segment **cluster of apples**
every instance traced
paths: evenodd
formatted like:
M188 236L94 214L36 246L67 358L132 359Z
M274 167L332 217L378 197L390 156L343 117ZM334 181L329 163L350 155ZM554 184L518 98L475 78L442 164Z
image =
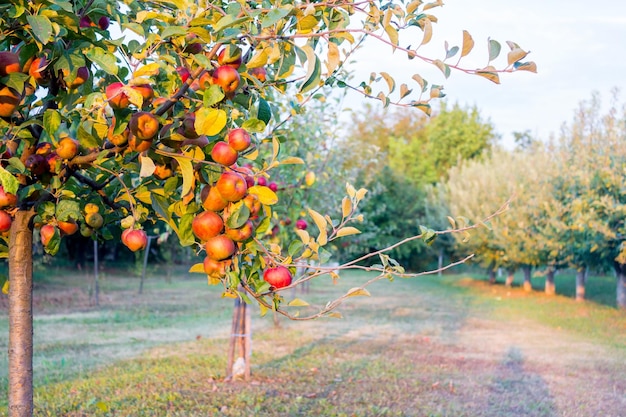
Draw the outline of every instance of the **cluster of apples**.
M84 208L84 221L79 224L74 218L68 218L67 220L49 219L46 224L35 224L39 229L41 243L46 248L58 230L60 237L72 235L79 231L83 236L88 237L92 235L94 231L101 228L104 223L104 218L99 212L99 207L92 203L87 203Z
M6 211L14 207L17 203L17 196L13 194L5 192L4 187L0 184L0 233L4 233L9 231L12 223L12 216Z

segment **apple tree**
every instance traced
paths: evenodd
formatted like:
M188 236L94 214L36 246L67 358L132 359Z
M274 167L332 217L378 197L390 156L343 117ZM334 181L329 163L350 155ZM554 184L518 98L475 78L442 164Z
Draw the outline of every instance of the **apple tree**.
M63 236L78 232L96 239L110 239L122 228L121 241L132 251L142 250L147 244L146 228L161 221L176 234L181 244L206 253L205 262L191 269L208 274L210 283L223 284L225 295L258 302L262 310L281 310L280 290L328 272L319 267L301 279L293 279L293 270L299 259L317 259L327 242L359 231L348 225L365 191L348 187L341 218L336 221L317 212L309 212L318 231L299 233L299 243L266 245L263 240L271 221L273 205L279 200L275 192L257 181L279 166L303 162L281 152L281 137L274 132L287 116L274 103L277 95L290 94L299 106L315 99L321 88L349 88L387 104L416 107L430 114L430 100L442 96L442 87L414 74L411 85L396 82L391 74L375 71L369 79L353 81L343 76L343 65L356 49L371 40L386 45L397 53L440 68L443 78L458 70L499 82L499 73L535 69L533 62L523 62L527 53L512 41L505 61L498 70L494 61L502 48L495 40L488 41L488 66L476 69L463 68L462 61L475 47L469 32L459 33L458 46L445 46L440 59L425 57L412 45L429 43L436 20L432 10L443 2L306 2L249 2L169 0L146 2L131 0L9 0L0 4L0 184L0 230L3 234L0 252L9 261L9 407L11 416L32 415L32 251L33 229L50 255L56 252ZM310 317L331 314L343 298ZM381 277L400 269L387 263L380 269Z

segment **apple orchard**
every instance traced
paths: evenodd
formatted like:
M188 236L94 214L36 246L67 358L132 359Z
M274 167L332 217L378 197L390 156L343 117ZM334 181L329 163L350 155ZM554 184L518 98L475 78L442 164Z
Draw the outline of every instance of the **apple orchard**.
M355 233L356 208L366 192L348 186L338 218L307 210L318 231L315 236L299 225L295 242L266 242L275 205L280 200L271 181L272 169L304 161L281 153L283 124L312 100L323 99L323 91L348 88L388 105L417 107L430 114L430 101L443 96L441 85L432 84L417 74L397 86L392 74L374 71L367 80L350 80L344 65L352 53L369 40L392 48L398 58L438 67L446 79L453 69L499 82L499 73L521 70L536 71L533 62L522 62L528 53L511 41L505 62L497 69L494 63L500 52L501 44L491 39L487 44L488 65L478 69L464 68L461 60L475 48L470 33L459 30L458 46L445 46L439 59L422 56L415 44L428 44L437 19L430 11L443 3L347 1L322 2L244 2L175 0L146 2L106 0L10 0L0 5L0 159L0 231L3 237L0 252L9 261L10 333L10 411L14 416L32 414L32 365L28 365L32 354L32 251L33 229L48 253L55 255L64 236L79 233L97 240L119 238L132 252L144 249L148 241L145 229L160 221L177 236L181 244L205 255L204 263L191 267L193 272L206 272L210 283L224 285L224 295L257 301L263 311L280 310L282 290L332 271L323 267L329 242ZM397 263L385 261L378 269L381 277L405 271ZM287 95L294 101L291 112L277 105ZM305 260L310 265L303 276L295 276L296 266ZM314 316L331 315L341 298ZM360 287L352 295L367 293Z

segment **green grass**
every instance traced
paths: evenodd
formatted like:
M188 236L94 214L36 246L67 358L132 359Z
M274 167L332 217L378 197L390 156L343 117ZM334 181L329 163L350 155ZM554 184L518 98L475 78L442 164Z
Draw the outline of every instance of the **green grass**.
M54 297L86 284L87 276L72 276L62 273L41 285L37 291L47 302L40 305L35 321L35 403L38 416L471 416L547 416L571 414L586 407L594 415L617 415L616 400L597 406L579 390L578 372L585 370L584 380L594 381L595 390L609 397L615 392L626 392L622 378L626 365L610 366L603 362L588 366L586 361L600 361L605 358L581 358L580 369L570 365L557 369L550 356L566 351L558 344L541 352L541 357L528 357L528 349L507 340L508 348L492 357L461 342L482 326L497 329L524 327L553 329L555 343L591 343L600 351L610 352L618 363L626 364L626 314L594 302L578 303L563 296L548 297L539 292L526 293L520 288L507 288L455 275L375 283L370 289L372 297L351 298L339 308L345 318L302 323L281 320L281 328L273 328L271 317L260 318L253 307L253 381L224 383L232 300L220 299L220 287L208 287L201 276L179 275L174 279L154 275L147 281L145 295L136 295L138 279L115 274L105 274L102 306L54 304ZM310 293L296 295L317 307L366 278L361 273L343 273L337 287L322 279L313 283ZM561 378L572 380L571 389L551 394L550 374L539 365L545 360ZM7 332L7 317L0 315L0 332ZM5 400L0 396L0 417L7 410ZM0 390L6 390L6 374L0 375ZM5 356L0 359L0 370L7 367ZM0 350L7 348L0 338ZM560 392L572 393L564 399Z

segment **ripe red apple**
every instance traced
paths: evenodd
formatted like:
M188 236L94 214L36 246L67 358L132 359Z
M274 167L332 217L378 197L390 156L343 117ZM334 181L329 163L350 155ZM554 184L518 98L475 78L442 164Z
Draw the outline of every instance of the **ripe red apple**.
M75 157L78 153L79 147L79 142L69 137L63 137L59 142L56 149L56 154L62 159L71 159Z
M190 87L193 91L202 90L204 90L210 86L213 82L212 76L207 72L204 72L200 77L199 79L195 79L192 83Z
M221 50L218 55L218 64L221 66L227 65L233 67L234 69L238 69L242 62L242 52L240 48L234 45L228 45Z
M57 174L60 172L61 164L61 158L55 153L57 152L53 152L46 156L46 160L48 165L48 171L52 174Z
M49 170L49 166L46 157L42 155L36 154L31 154L26 160L24 164L29 171L30 171L32 175L36 176L40 176Z
M79 227L75 220L69 220L67 221L59 221L58 220L57 225L61 233L61 235L71 235L75 233L79 230Z
M275 182L271 182L268 186L269 189L275 192L278 190L278 186Z
M47 246L50 241L54 235L56 230L56 227L50 224L46 224L41 227L40 232L41 243L42 243L44 247Z
M254 232L254 227L253 222L249 220L244 223L244 225L239 228L231 228L225 227L225 235L232 239L233 241L238 242L242 242L246 241L251 238Z
M237 70L230 66L220 66L213 71L212 78L212 83L219 86L223 89L224 93L228 95L232 95L237 89L240 83L240 76Z
M79 24L80 28L88 28L94 26L96 26L95 25L89 17L90 16L83 16L80 20Z
M3 186L1 184L0 187L0 208L11 207L15 206L17 203L17 197L15 194L7 193L4 190Z
M143 112L137 112L132 115L129 124L130 132L140 140L152 140L156 136L159 131L159 120L151 113L141 111Z
M233 241L228 237L222 234L213 237L207 240L205 244L205 249L208 257L212 259L217 261L221 261L226 259L230 257L235 253L236 247Z
M22 99L22 95L20 94L14 89L10 87L0 84L0 117L11 117L20 103Z
M155 170L152 174L157 178L161 180L164 180L171 177L173 175L173 171L170 165L168 164L156 164Z
M122 91L123 83L119 82L115 82L106 87L105 93L111 107L115 109L120 109L127 108L130 104L128 96Z
M244 167L239 167L235 168L235 171L241 174L245 178L248 188L249 188L255 185L255 182L252 169L248 166L242 166Z
M215 162L225 166L232 166L237 161L238 157L238 152L234 149L227 143L223 141L218 141L214 146L211 151L211 157Z
M109 17L105 16L103 16L99 18L98 22L98 26L103 30L107 30L109 26L110 22L110 21Z
M49 63L46 57L42 56L33 60L28 70L29 75L35 80L38 85L43 86L48 86L50 79L50 73L48 69L48 65Z
M20 72L21 70L19 62L19 58L18 55L8 51L0 52L0 77L4 77L11 73Z
M229 259L222 261L217 261L213 259L208 256L206 256L203 263L205 273L210 276L215 277L221 278L225 275L227 270L233 262Z
M181 79L184 84L190 76L191 74L190 72L187 68L180 66L176 68L176 70L181 78Z
M227 139L228 143L234 150L239 151L245 151L250 146L251 142L251 138L249 134L245 129L241 128L237 128L229 132Z
M207 210L216 211L214 212L220 211L226 207L229 203L228 200L224 199L217 188L218 187L207 185L201 190L201 196L202 206Z
M249 210L250 214L250 217L253 218L257 216L260 211L262 206L261 203L255 195L249 194L244 197L243 201Z
M243 199L247 192L247 184L243 176L234 172L223 172L215 185L222 197L228 201L234 202Z
M205 211L195 216L192 222L192 230L195 236L202 241L206 241L211 238L221 233L224 228L224 223L221 217L213 211Z
M187 138L192 139L197 139L199 136L195 129L195 122L196 118L194 114L189 114L184 117L181 128L178 132Z
M302 230L306 230L308 226L308 223L303 219L298 219L296 222L296 228Z
M123 244L128 247L131 251L135 252L139 250L142 250L146 247L148 240L147 236L144 230L130 229L126 229L122 234L121 239Z
M143 152L149 150L152 145L153 141L151 140L142 140L131 134L128 139L128 146L131 151L139 152Z
M281 266L277 266L277 267L266 269L263 274L263 279L276 289L278 289L289 286L292 281L292 277L291 273L287 267Z
M249 74L257 78L259 81L264 82L267 80L267 72L264 67L257 67L250 70L249 69Z
M143 99L143 106L148 106L152 101L154 97L154 90L151 85L147 84L142 84L138 85L132 85L131 89L140 93Z
M11 226L12 222L11 216L9 214L2 210L0 210L0 233L3 233L9 230Z
M262 186L266 186L267 184L267 180L266 178L261 176L257 180L257 185Z

